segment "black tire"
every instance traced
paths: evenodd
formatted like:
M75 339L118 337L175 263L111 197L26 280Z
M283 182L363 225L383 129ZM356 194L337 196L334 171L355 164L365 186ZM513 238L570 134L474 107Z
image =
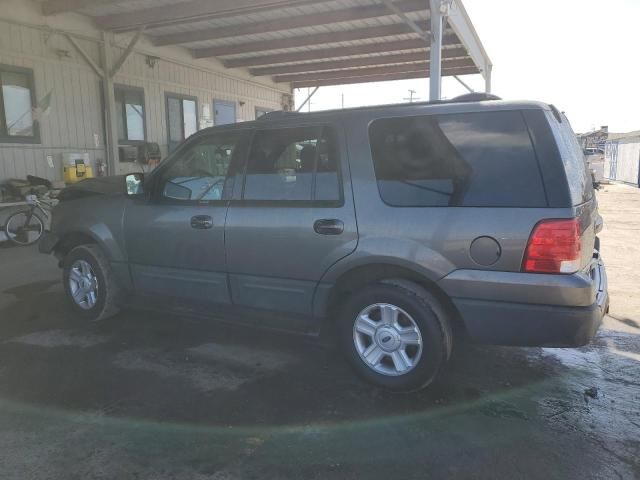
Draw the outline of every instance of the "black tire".
M42 218L34 212L24 211L18 211L8 217L4 227L6 237L12 244L19 246L26 246L35 244L41 237L45 227L45 224ZM27 218L29 225L27 229L26 226ZM30 236L29 233L35 234Z
M103 320L113 316L119 312L121 304L121 289L113 272L109 261L102 249L98 245L88 244L73 248L63 260L63 280L66 295L74 311L85 320L95 322ZM77 260L83 260L89 264L97 280L98 285L95 305L88 309L83 308L74 301L69 280L72 267Z
M348 298L341 311L337 330L340 344L348 360L360 376L369 382L381 387L395 391L406 392L419 390L431 384L451 354L453 336L445 310L433 295L423 288L411 282L390 280L390 281L365 287ZM422 339L422 354L411 370L398 376L391 376L380 373L368 366L359 354L354 342L354 323L358 315L368 306L382 303L398 306L412 317L420 332Z

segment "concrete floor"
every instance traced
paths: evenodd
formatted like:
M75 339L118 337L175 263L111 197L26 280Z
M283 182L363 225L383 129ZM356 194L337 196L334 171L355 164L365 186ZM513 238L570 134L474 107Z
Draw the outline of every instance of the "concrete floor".
M473 347L459 354L433 388L411 395L389 394L359 382L336 352L304 339L167 316L126 312L106 324L86 325L75 320L65 302L55 260L36 253L34 249L0 247L0 479L112 479L171 480L300 479L395 479L640 478L640 275L640 190L615 184L598 193L606 226L601 238L611 284L611 314L592 345L578 350L561 349Z

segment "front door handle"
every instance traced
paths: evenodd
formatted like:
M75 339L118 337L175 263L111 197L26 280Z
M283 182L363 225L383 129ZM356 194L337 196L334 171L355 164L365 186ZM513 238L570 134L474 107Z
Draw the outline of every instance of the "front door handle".
M198 215L192 217L190 223L192 228L197 229L211 229L213 226L213 221L211 217L207 215Z
M323 219L317 220L314 224L314 229L316 233L323 235L341 235L344 231L344 224L341 220L335 219Z

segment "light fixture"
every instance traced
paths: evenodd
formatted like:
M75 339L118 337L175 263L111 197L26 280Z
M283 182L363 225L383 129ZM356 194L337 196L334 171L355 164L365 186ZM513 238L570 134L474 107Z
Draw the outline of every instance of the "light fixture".
M58 57L58 58L62 59L63 58L71 58L71 55L69 51L64 49L54 49L54 51Z
M154 68L156 64L159 59L159 57L155 56L147 55L145 61L145 62L149 68Z

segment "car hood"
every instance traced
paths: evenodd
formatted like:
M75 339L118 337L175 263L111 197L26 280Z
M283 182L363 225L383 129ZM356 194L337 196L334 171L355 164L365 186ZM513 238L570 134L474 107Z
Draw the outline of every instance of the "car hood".
M125 175L120 175L116 176L112 176L100 177L83 180L77 183L64 188L57 197L61 200L69 200L97 195L116 194L125 194Z

